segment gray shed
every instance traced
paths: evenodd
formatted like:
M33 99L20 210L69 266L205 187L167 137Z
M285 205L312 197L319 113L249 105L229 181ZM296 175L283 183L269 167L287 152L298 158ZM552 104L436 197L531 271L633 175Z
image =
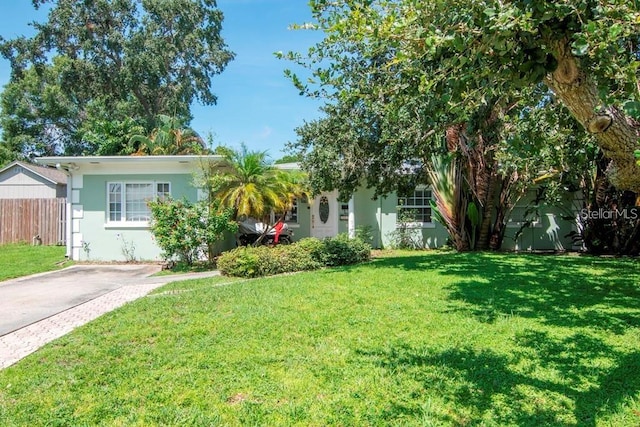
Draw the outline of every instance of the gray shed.
M41 199L62 198L66 198L67 175L63 172L54 168L41 166L19 161L15 161L0 170L0 199Z

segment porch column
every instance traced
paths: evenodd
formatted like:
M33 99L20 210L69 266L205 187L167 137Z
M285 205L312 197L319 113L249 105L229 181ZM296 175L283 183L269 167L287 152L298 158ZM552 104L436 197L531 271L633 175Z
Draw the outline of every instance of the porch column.
M354 201L353 196L349 199L348 204L348 232L349 238L355 238L355 222Z

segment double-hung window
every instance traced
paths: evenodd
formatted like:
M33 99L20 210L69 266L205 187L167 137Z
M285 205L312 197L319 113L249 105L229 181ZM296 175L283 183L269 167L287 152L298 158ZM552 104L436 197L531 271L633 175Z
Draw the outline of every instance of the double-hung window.
M109 182L107 185L108 199L108 208L107 217L109 222L129 222L133 223L142 222L148 222L151 217L150 209L147 204L149 201L170 196L170 183L166 182Z
M404 222L413 223L419 226L428 226L432 224L432 211L430 202L432 198L432 190L426 187L417 187L413 193L405 197L398 197L397 218L397 222Z

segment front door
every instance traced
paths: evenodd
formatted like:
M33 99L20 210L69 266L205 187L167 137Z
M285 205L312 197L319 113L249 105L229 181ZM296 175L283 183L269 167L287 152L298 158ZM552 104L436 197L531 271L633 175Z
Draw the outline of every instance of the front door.
M316 197L311 207L311 236L317 238L334 237L338 232L338 192L334 191L329 193L323 193L317 196Z

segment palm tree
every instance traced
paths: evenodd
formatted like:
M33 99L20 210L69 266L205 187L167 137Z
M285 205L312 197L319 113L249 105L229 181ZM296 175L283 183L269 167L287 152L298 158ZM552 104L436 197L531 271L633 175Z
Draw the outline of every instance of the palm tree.
M463 170L458 159L452 155L440 156L434 155L427 165L427 172L436 201L431 203L432 211L435 218L445 227L454 246L459 251L465 251L470 249L470 242L465 223L467 212L467 199L463 187Z
M172 155L201 154L206 150L204 142L200 136L193 130L188 128L182 128L178 120L165 115L158 115L159 126L153 130L149 136L139 135L133 135L128 142L136 148L134 155Z
M278 170L279 177L280 189L279 188L281 203L280 209L274 209L274 212L279 220L283 220L286 213L292 209L297 198L298 199L310 199L312 195L306 173L299 170L290 170L286 171Z
M222 206L233 209L235 221L251 217L267 223L272 212L278 215L281 220L287 210L290 210L296 197L302 197L308 194L306 182L302 173L298 171L284 171L276 168L268 162L267 151L248 151L247 147L243 145L240 150L229 150L225 154L225 162L221 172L211 174L208 178L208 185L211 190L211 197L219 200Z

